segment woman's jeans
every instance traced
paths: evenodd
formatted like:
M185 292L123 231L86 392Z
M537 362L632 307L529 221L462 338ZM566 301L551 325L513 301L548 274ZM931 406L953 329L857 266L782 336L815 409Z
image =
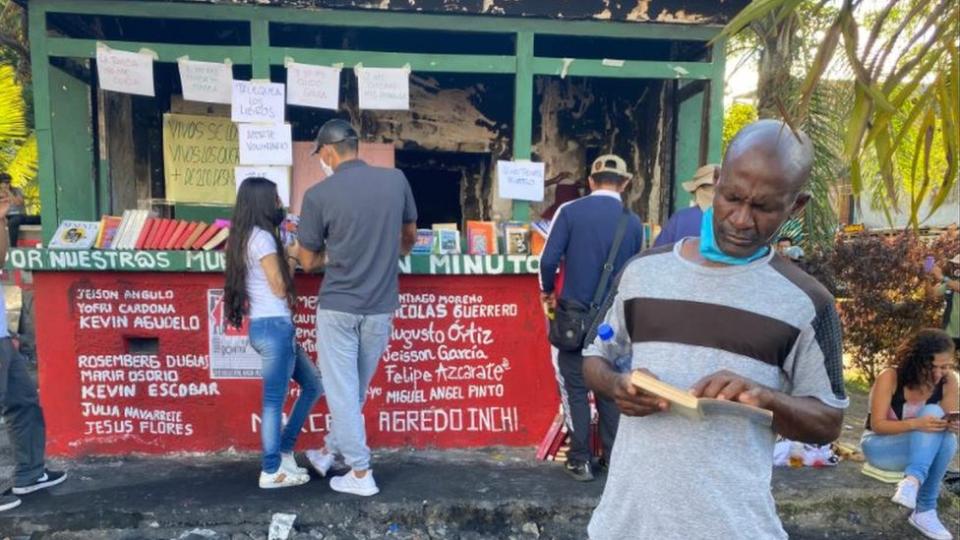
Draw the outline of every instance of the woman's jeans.
M269 317L250 320L249 336L251 345L262 357L263 403L261 425L261 436L263 449L262 470L268 473L275 473L281 464L281 453L291 453L301 429L314 405L322 393L319 371L295 342L295 329L290 317ZM301 391L281 435L282 411L291 378L298 383Z
M916 430L894 435L879 435L869 431L865 432L861 440L861 445L867 461L872 465L883 470L901 471L920 480L921 486L918 493L916 511L921 512L935 509L940 490L942 480L949 464L957 450L958 445L957 436L949 430L929 433ZM939 405L930 404L923 407L918 414L919 417L932 416L939 418L943 417L944 411Z

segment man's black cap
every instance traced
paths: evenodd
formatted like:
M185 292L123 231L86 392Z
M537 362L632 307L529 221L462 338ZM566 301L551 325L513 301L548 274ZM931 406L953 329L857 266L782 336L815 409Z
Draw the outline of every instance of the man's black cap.
M322 145L336 144L349 139L358 139L359 137L356 131L349 122L341 119L332 119L323 124L318 133L314 150L314 154L318 152Z

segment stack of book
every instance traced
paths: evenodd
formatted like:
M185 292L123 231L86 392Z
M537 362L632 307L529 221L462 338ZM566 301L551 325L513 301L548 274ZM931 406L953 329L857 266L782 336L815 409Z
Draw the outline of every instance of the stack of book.
M121 216L103 216L100 223L99 234L93 247L100 249L131 250L204 250L208 251L220 248L225 244L229 234L229 220L218 220L212 224L198 221L192 221L161 218L147 210L128 210Z

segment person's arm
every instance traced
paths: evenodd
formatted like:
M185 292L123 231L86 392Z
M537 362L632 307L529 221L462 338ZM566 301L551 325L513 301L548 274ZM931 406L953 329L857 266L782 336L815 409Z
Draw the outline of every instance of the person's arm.
M416 224L418 217L418 213L414 197L408 181L401 171L400 173L404 186L404 195L403 224L401 232L401 256L405 256L409 254L416 242L417 230Z
M5 264L8 250L9 248L9 234L7 228L7 214L11 205L9 198L0 200L0 265Z
M540 274L541 302L552 308L556 306L555 284L557 271L569 241L569 232L565 213L562 206L556 213L550 227L546 243L540 258Z
M264 271L271 291L277 298L286 298L286 290L279 263L279 256L275 253L271 253L260 259L260 264Z
M298 228L298 247L296 255L300 266L303 271L309 273L322 268L325 258L324 250L325 246L324 228L320 206L316 201L316 190L319 185L310 189L304 196L300 215L301 219Z
M945 375L946 379L944 384L943 393L943 398L941 402L941 406L946 413L960 411L960 378L955 371L950 371ZM947 428L956 433L960 433L960 420L947 423Z
M18 188L11 188L10 192L11 206L22 206L24 203L24 196L22 191Z
M664 226L654 242L653 247L658 247L676 242L677 214L673 215Z

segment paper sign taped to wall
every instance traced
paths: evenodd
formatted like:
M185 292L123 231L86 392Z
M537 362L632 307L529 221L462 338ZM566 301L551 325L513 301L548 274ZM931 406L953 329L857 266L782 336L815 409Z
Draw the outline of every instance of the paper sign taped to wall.
M544 197L544 179L545 171L544 164L526 161L517 162L499 160L497 164L498 194L499 198L533 201L542 201Z
M265 178L273 182L277 185L278 194L284 207L290 207L290 188L291 184L290 179L290 168L282 166L239 166L235 168L235 182L238 193L243 179L254 177L260 177Z
M163 147L166 199L174 202L228 204L235 202L234 168L238 163L238 143L237 128L228 118L208 116L165 114L163 118Z
M359 107L363 110L409 110L409 80L410 70L406 68L361 68L354 70L358 78L359 94Z
M274 83L266 81L245 81L233 80L231 119L235 122L245 122L279 124L284 123L285 101L285 92L283 83Z
M293 158L292 132L290 124L269 125L265 124L239 124L239 155L240 163L244 165L293 165Z
M340 79L341 69L331 67L302 64L292 62L287 64L287 104L334 110L338 110L339 101Z
M178 64L184 100L209 103L219 103L230 104L232 95L232 65L224 63L192 61L187 59L180 59Z
M96 54L98 79L100 88L104 90L154 97L153 56L148 53L138 53L114 50L102 44L98 44Z

